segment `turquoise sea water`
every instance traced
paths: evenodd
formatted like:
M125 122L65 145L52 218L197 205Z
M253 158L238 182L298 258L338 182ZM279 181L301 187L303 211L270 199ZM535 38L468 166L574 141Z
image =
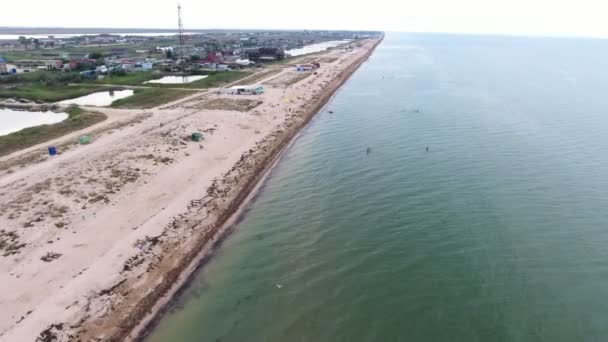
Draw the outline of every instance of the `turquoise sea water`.
M303 132L278 165L241 222L178 298L146 340L151 342L170 341L608 341L608 40L388 34L384 42Z

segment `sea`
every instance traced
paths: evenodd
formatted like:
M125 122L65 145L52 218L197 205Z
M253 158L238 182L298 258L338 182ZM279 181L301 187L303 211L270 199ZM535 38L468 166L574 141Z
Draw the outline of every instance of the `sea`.
M302 132L281 159L238 224L177 297L145 339L149 342L174 341L464 341L608 341L608 40L523 37L388 33L381 45Z

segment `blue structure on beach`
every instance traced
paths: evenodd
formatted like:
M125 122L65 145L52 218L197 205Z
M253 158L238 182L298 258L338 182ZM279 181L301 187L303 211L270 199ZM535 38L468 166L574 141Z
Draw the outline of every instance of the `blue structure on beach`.
M0 57L0 75L3 75L8 74L7 62L4 58Z

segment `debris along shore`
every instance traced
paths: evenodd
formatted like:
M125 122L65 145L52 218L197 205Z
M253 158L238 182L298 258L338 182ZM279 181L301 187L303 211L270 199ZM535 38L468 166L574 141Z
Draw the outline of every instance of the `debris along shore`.
M10 245L10 255L0 259L1 275L7 297L0 297L4 309L1 315L0 340L32 341L36 340L61 341L77 340L120 341L139 336L204 254L227 227L226 223L242 204L280 152L372 52L381 40L367 40L351 51L332 52L338 59L322 66L317 73L304 78L291 76L295 71L287 68L269 79L281 79L280 83L267 89L263 95L244 95L237 97L262 101L252 108L237 110L205 109L208 102L217 98L235 99L235 95L209 93L193 95L174 104L145 111L148 115L139 121L116 129L96 139L94 143L71 150L53 160L28 166L13 173L0 175L0 202L8 208L0 217L0 224L10 229L0 232L2 254ZM192 132L200 132L203 140L194 143L191 138ZM50 255L50 262L39 260Z

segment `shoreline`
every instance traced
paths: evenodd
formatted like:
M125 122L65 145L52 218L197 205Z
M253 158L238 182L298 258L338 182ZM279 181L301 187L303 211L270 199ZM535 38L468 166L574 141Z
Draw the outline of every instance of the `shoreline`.
M1 159L4 165L14 165L13 170L0 171L0 202L6 203L6 210L0 214L0 224L9 229L1 231L0 278L10 296L0 297L0 303L5 309L0 315L0 341L108 341L141 340L160 318L167 306L197 270L213 257L217 247L232 231L284 153L299 135L375 50L384 37L361 40L348 48L304 57L302 61L320 61L324 66L314 72L302 73L284 64L258 78L265 87L265 94L236 96L212 92L199 92L180 100L147 110L99 109L109 116L105 122L91 127L93 139L92 144L64 147L60 155L52 158L42 154L39 144ZM79 131L52 141L63 146ZM191 137L194 131L202 133L204 139L196 142Z
M334 98L342 87L358 69L362 64L366 62L383 40L382 36L363 57L351 65L339 79L338 84L321 99L306 116L307 117L302 124L297 127L284 143L279 146L276 151L271 152L269 156L272 160L258 174L245 189L240 190L242 195L234 201L235 208L225 214L226 218L218 231L211 241L207 241L205 246L180 273L169 290L157 302L151 309L151 313L142 318L137 326L125 337L125 341L143 341L156 326L165 314L174 298L187 287L193 276L205 266L213 258L213 253L232 232L243 216L243 212L256 197L271 173L278 164L286 152L295 142L301 133L327 104Z

